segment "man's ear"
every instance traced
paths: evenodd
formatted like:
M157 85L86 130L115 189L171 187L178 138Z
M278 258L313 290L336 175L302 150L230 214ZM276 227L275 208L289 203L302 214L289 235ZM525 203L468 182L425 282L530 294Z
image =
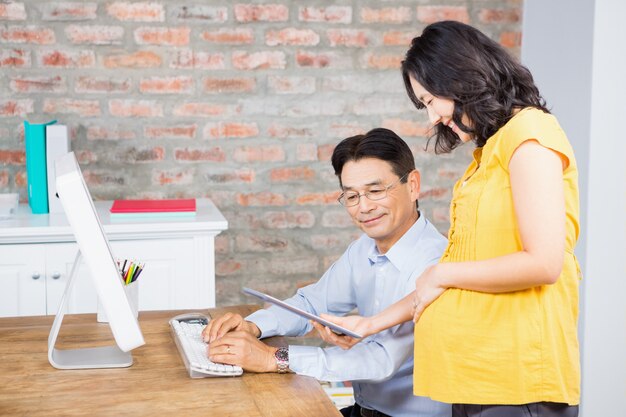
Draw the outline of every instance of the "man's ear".
M408 178L408 182L410 186L410 191L412 199L416 200L419 198L421 182L421 178L419 170L415 169L409 173Z

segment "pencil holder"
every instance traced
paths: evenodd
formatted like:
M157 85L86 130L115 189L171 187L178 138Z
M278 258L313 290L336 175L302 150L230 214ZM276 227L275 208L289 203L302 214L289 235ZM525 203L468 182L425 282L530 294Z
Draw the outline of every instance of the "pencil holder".
M132 311L136 319L138 316L138 304L139 299L138 295L139 285L137 281L128 284L123 286L125 293L130 305ZM97 321L103 323L109 322L107 317L106 313L99 300L98 299L97 316Z

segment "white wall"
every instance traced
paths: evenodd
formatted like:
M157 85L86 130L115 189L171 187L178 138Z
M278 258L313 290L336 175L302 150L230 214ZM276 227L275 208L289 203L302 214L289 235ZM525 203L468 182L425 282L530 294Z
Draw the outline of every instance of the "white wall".
M582 225L577 254L583 267L580 327L583 381L580 417L592 417L624 415L626 407L626 173L626 25L622 20L626 13L626 3L622 0L525 0L524 8L522 60L531 69L541 89L567 133L574 147L580 170Z

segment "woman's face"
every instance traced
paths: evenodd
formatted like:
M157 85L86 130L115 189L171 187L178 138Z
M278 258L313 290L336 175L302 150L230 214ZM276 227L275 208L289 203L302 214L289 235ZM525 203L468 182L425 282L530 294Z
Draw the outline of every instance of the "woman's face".
M435 126L440 123L450 128L453 132L459 136L460 140L464 143L470 141L471 137L468 133L464 132L456 125L452 119L455 105L453 100L439 97L433 95L429 92L416 80L412 77L410 77L411 86L415 95L418 99L426 108L430 122ZM462 121L466 126L470 125L467 116L463 114Z

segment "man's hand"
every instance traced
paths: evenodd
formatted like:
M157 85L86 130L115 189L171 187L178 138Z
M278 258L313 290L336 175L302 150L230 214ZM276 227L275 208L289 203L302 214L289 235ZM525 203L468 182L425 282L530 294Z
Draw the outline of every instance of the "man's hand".
M222 337L229 332L234 331L245 331L257 338L262 334L255 324L251 322L245 321L241 315L233 313L227 313L224 315L215 319L211 319L203 331L203 338L205 342L210 343Z
M208 355L210 360L214 362L240 366L247 371L258 372L277 372L277 365L274 355L277 348L266 345L249 332L243 331L233 331L213 341L208 347Z
M364 338L372 334L370 318L355 315L340 317L324 314L319 315L326 320L359 334ZM335 333L329 328L315 321L311 321L311 323L325 342L338 346L345 350L349 349L357 343L363 339L358 339L345 335L339 335Z

